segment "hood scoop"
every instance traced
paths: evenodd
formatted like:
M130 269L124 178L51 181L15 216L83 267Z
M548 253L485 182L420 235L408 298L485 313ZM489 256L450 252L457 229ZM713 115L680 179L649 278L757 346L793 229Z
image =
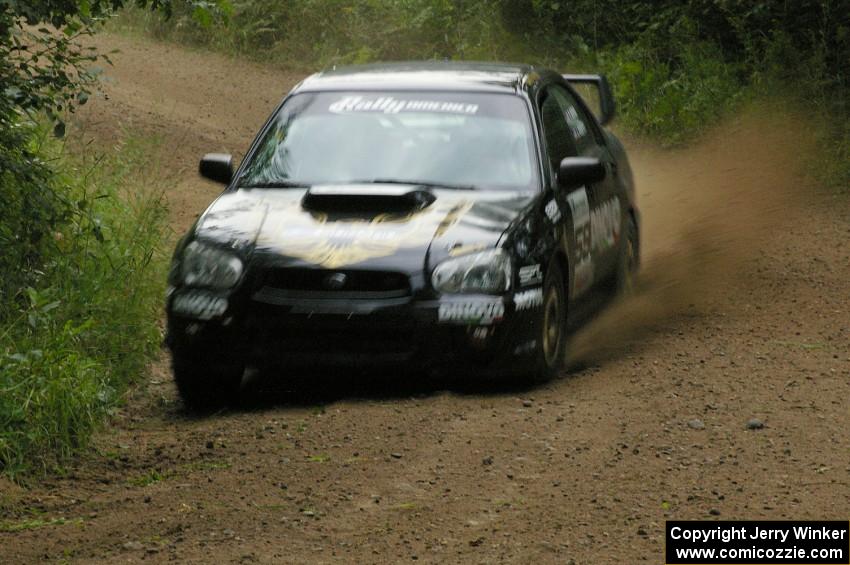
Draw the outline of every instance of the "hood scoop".
M302 200L303 209L314 211L364 212L414 212L425 208L434 202L436 198L431 192L419 186L411 185L402 186L369 184L369 185L335 185L313 186L307 191Z

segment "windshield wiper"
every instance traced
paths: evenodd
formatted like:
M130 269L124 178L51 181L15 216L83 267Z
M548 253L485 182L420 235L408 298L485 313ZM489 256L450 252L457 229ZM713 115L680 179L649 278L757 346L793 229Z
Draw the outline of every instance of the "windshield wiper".
M420 186L428 188L443 189L466 190L475 190L479 188L474 185L468 185L444 183L438 183L430 181L423 181L406 179L390 178L372 178L374 179L356 180L349 181L343 184L399 184L415 186Z
M247 184L240 184L238 188L245 188L249 189L256 188L309 188L310 184L298 181L282 180L275 180L275 181L251 183Z

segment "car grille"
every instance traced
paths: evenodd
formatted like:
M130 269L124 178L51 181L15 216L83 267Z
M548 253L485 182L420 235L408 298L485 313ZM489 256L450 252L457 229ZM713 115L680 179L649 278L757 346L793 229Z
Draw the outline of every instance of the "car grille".
M377 300L396 299L410 296L411 288L409 279L405 274L385 271L308 269L300 268L278 268L266 271L261 280L259 295L272 294L293 299L322 299Z
M264 357L282 356L291 361L317 359L329 363L397 362L409 359L416 349L410 306L412 299L410 278L402 273L382 271L275 268L265 272L259 278L252 297L254 304L251 310L250 326L256 337L257 355Z

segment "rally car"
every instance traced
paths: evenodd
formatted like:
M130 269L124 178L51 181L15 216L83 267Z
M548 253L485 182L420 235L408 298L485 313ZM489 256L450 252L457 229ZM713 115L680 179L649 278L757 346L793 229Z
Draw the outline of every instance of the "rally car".
M595 298L628 287L639 259L639 221L630 166L620 141L604 127L615 110L607 80L598 75L566 75L526 65L444 62L356 66L314 74L295 87L272 113L235 172L229 155L209 154L200 161L200 175L228 185L178 244L170 271L167 301L167 339L179 392L188 406L210 406L236 397L245 367L401 367L428 372L450 371L470 375L509 375L532 380L549 378L562 366L568 332ZM595 87L594 112L578 93L578 87Z

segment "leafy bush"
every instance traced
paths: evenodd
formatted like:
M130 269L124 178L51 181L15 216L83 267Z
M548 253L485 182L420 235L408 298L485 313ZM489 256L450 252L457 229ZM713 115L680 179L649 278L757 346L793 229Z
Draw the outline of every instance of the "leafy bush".
M51 161L55 173L49 185L67 203L66 216L52 224L40 251L40 261L25 276L27 287L0 302L4 318L0 327L0 469L12 474L38 466L49 467L84 444L92 430L114 406L130 381L140 373L161 339L157 324L164 277L164 260L159 250L165 227L164 206L159 193L143 188L149 176L142 176L148 145L132 140L110 157L97 161L62 154L62 146L42 133L38 154Z
M127 382L139 372L158 341L156 308L162 276L157 250L162 236L162 204L156 195L132 192L133 165L144 150L129 144L120 153L98 164L62 154L61 146L49 136L64 137L67 114L86 102L99 74L94 64L107 57L80 43L79 38L93 34L105 17L123 5L125 0L59 0L27 2L0 0L0 248L0 414L0 469L12 473L57 461L84 443L91 430L116 401ZM171 0L132 0L135 6L167 10Z
M35 123L49 123L55 136L61 138L65 132L65 118L78 106L86 103L99 73L94 63L109 58L81 44L80 39L92 35L102 21L123 5L125 0L59 0L23 2L16 0L0 0L0 203L0 244L4 251L0 258L0 268L5 275L0 281L0 323L9 315L5 305L21 296L21 291L39 274L44 253L51 253L50 235L57 226L66 222L76 213L75 200L65 193L63 184L55 182L53 170L40 153ZM171 0L132 0L136 6L167 10Z
M715 45L704 42L682 44L675 61L661 60L655 52L638 44L625 46L610 54L604 53L600 58L600 67L607 73L620 102L619 112L626 127L669 143L677 143L692 137L706 125L720 117L741 95L742 85L730 66L724 62Z
M0 203L0 248L4 250L0 255L0 304L7 303L25 286L32 280L39 266L43 248L48 244L50 228L62 219L65 206L52 187L51 171L39 157L32 142L33 130L19 117L12 113L4 114L0 110ZM0 308L0 323L6 313Z

